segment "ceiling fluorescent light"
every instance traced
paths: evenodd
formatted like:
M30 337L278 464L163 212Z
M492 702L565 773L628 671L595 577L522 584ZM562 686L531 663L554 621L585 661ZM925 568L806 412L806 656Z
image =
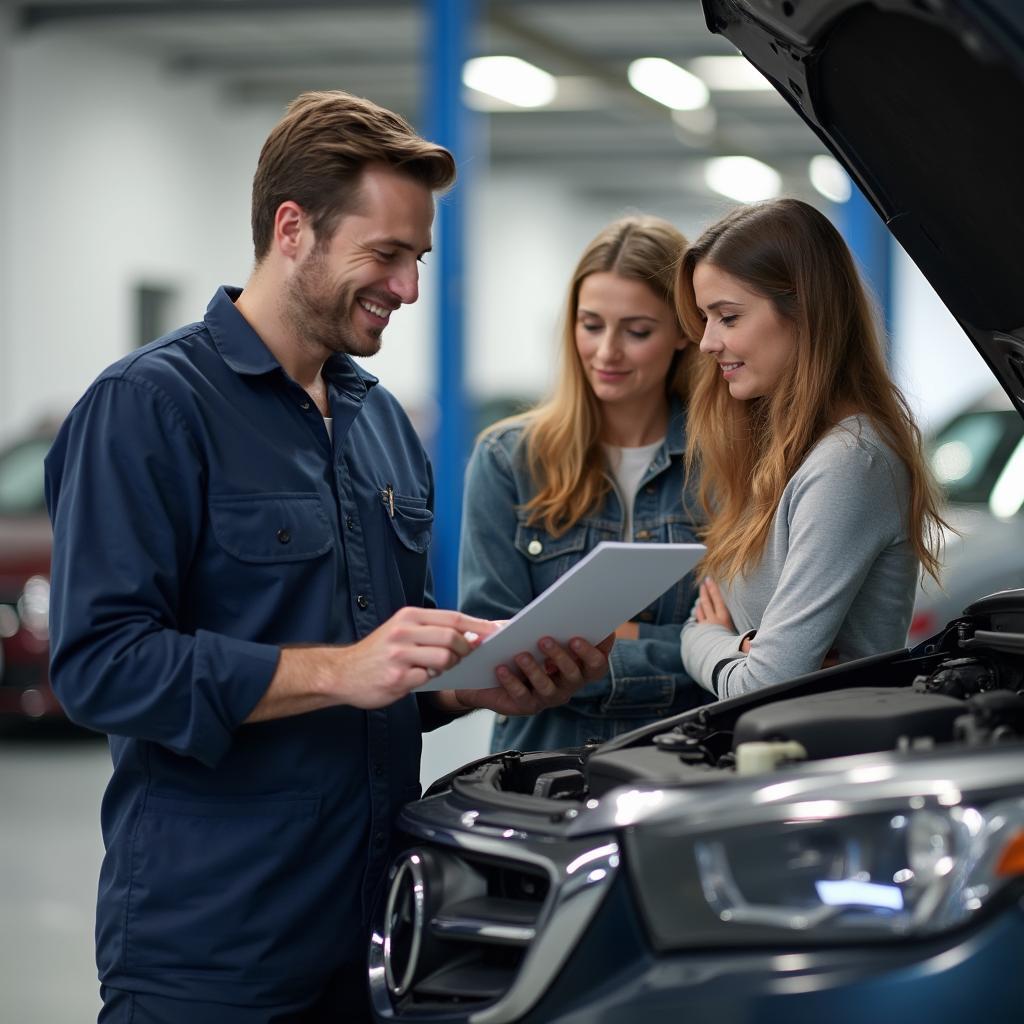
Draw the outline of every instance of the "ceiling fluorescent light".
M470 59L464 64L462 78L465 86L521 108L537 108L546 106L555 98L557 87L555 78L547 72L519 58L510 56L488 56Z
M777 197L781 190L781 177L775 169L762 162L747 156L729 156L707 160L704 170L704 181L711 190L741 202L751 202Z
M609 104L608 91L603 84L587 76L555 76L556 93L552 101L543 107L543 111L573 111L606 110ZM476 89L463 88L463 98L467 107L478 112L491 113L500 113L522 111L522 107L517 106Z
M843 167L831 155L819 154L810 159L808 171L810 180L815 189L826 198L836 203L846 203L850 198L852 189L850 179Z
M744 56L708 56L696 58L689 63L690 70L705 82L710 89L718 91L775 91L773 86Z
M678 65L664 58L642 58L633 61L628 68L628 80L633 88L654 100L674 110L695 110L707 105L709 97L708 90L704 82Z

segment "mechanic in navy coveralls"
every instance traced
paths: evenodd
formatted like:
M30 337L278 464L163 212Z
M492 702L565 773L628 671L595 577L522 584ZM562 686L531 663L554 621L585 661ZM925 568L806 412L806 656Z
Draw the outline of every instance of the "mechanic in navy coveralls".
M368 1019L364 958L368 918L388 864L393 819L401 805L417 796L421 733L475 707L522 715L566 701L579 687L607 672L606 651L583 643L543 651L557 669L545 675L542 654L477 690L415 696L414 688L461 658L494 624L434 607L427 561L434 489L428 459L399 403L349 358L375 354L391 314L418 294L418 262L430 248L434 195L455 180L450 153L417 137L403 119L365 100L335 92L300 95L264 144L253 185L252 216L256 266L244 290L221 288L203 318L133 353L103 372L70 413L46 461L47 501L54 527L51 678L71 719L109 734L114 770L101 807L105 854L100 880L96 934L104 1022L219 1024L340 1021Z

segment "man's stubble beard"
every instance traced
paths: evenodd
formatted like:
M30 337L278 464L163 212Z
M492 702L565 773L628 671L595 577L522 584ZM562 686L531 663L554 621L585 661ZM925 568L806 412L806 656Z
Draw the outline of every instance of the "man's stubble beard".
M312 250L289 283L285 301L285 312L300 342L304 345L359 357L367 357L376 354L381 346L382 329L358 332L352 321L352 311L355 301L354 290L344 285L334 286L330 279L323 250L318 247Z

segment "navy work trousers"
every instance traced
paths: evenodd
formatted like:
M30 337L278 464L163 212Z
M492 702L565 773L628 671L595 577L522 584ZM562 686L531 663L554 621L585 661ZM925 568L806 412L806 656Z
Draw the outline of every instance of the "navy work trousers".
M98 1024L248 1024L372 1024L365 971L341 973L335 977L325 991L312 999L284 1005L265 1007L242 1007L220 1003L188 1001L100 986L104 1005L99 1014Z

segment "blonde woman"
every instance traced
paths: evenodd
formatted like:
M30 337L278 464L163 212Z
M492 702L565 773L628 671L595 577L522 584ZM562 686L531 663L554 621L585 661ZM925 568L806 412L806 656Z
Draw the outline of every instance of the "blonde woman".
M941 521L921 450L920 436L904 399L889 377L871 307L845 243L825 216L803 202L787 199L735 210L708 230L688 250L680 266L677 299L681 323L701 341L689 417L688 466L700 469L700 499L711 520L703 538L708 548L695 612L682 631L682 656L687 670L703 687L724 699L840 662L901 647L906 639L920 567L935 577Z
M676 269L686 239L666 221L635 215L610 224L587 246L570 281L562 342L562 369L552 398L529 413L492 426L479 440L467 471L460 566L460 608L486 618L503 619L516 613L603 540L688 542L695 540L694 502L683 502L686 427L687 339L676 316L673 293ZM618 630L607 677L584 688L566 704L527 718L497 718L492 748L542 749L582 744L591 738L604 738L707 701L707 696L685 675L679 651L679 631L696 598L692 580L687 578Z

